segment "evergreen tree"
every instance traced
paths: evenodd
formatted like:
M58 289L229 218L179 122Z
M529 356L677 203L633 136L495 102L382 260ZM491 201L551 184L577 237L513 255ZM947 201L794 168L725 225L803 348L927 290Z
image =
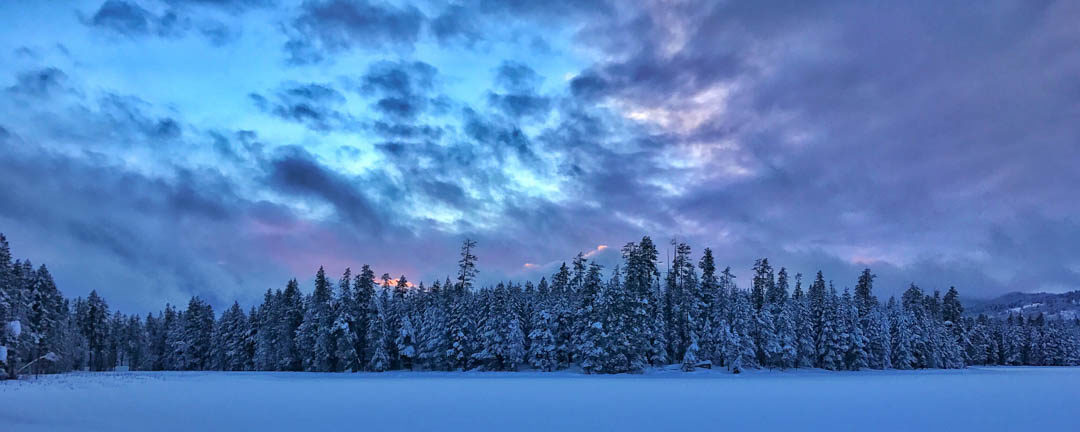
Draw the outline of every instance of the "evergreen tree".
M402 316L401 321L401 325L397 336L394 342L403 368L412 370L414 361L417 356L416 340L415 331L410 318L407 314Z
M106 361L106 340L108 332L107 323L109 312L106 302L93 290L89 295L86 304L86 312L80 324L80 328L87 341L90 358L89 362L91 371L103 371L112 367Z
M944 321L958 323L963 313L963 307L959 300L959 294L955 287L950 287L943 300L942 311Z
M214 324L214 314L211 306L200 298L196 296L189 301L188 307L184 314L180 362L180 367L185 370L208 370L211 363L210 350Z
M373 346L367 369L376 372L382 372L390 369L390 359L387 348L389 343L385 315L382 308L377 299L373 297L369 309L371 313L368 330L367 339Z
M841 302L845 341L844 345L846 349L844 356L844 364L848 370L859 370L868 367L870 363L867 348L869 341L866 337L863 331L863 327L860 323L859 310L855 299L852 298L849 292L845 289Z
M304 302L297 280L292 279L276 301L279 310L277 320L273 322L278 334L276 338L277 361L276 370L295 371L303 370L303 354L297 340L298 331L304 320L305 313Z
M859 278L854 292L855 296L854 300L858 311L858 315L860 319L866 317L870 312L878 303L877 299L873 295L872 291L873 287L873 280L876 276L872 274L869 268L863 270Z
M354 300L352 303L356 306L354 327L352 331L355 336L354 343L354 352L357 359L358 371L366 368L372 352L373 345L367 338L369 331L370 321L374 313L371 309L375 296L375 275L368 265L364 265L361 270L356 276L353 287Z

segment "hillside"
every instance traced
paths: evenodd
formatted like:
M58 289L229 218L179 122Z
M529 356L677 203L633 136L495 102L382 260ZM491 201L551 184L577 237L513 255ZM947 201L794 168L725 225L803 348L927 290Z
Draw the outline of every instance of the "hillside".
M1009 293L993 299L972 299L964 300L965 314L970 315L985 314L989 316L1003 318L1011 314L1023 313L1026 317L1042 313L1049 318L1057 318L1074 319L1080 316L1080 290L1060 294L1050 293L1023 293L1017 292Z

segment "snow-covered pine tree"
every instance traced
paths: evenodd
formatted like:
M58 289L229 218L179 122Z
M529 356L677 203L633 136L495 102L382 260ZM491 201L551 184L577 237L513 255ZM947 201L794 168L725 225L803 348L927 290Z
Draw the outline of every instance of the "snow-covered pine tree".
M824 359L831 334L826 334L826 328L829 311L829 305L825 282L821 271L819 271L809 289L807 294L808 310L809 314L808 316L814 344L814 367L825 368Z
M332 335L336 349L334 356L338 361L338 370L347 370L356 371L360 370L360 358L357 354L356 348L356 323L359 310L355 302L357 298L353 292L353 281L351 269L347 267L339 280L337 289L332 305L334 320L332 327Z
M572 291L570 285L571 274L568 266L564 262L556 273L552 277L550 310L555 316L557 325L554 330L556 340L555 353L559 368L566 368L573 361L573 339L574 311L571 303Z
M181 367L185 370L207 370L210 364L210 351L212 339L214 322L214 315L212 307L199 297L195 296L189 302L187 309L184 313L183 342L183 361Z
M846 349L844 356L844 364L847 370L859 370L869 366L869 357L866 348L869 342L863 332L863 328L860 323L859 310L855 299L853 299L848 290L845 288L841 302L841 312L845 338L844 345Z
M413 363L417 356L416 339L415 331L409 314L404 314L401 318L401 325L397 336L394 342L399 355L402 368L412 370L414 366Z
M729 298L733 299L731 329L731 339L735 345L732 350L734 355L729 361L731 371L737 373L745 368L758 368L757 357L758 348L751 332L754 325L753 308L750 296L746 293L738 291L734 286Z
M718 311L721 307L721 297L719 279L716 274L716 266L711 249L705 248L698 264L701 274L700 288L702 303L702 308L699 319L700 332L698 338L700 353L703 360L713 361L716 350L713 337L713 330L717 324Z
M277 302L280 309L280 317L276 324L278 332L278 370L293 371L303 370L303 355L297 342L297 331L303 322L305 314L305 303L297 281L293 278L281 293L281 297Z
M891 350L890 325L886 314L881 306L875 306L870 311L868 315L862 319L865 324L867 342L866 351L868 355L868 367L875 369L887 369L892 367Z
M278 345L276 326L280 317L277 301L280 297L280 292L276 295L271 289L267 289L263 302L259 307L256 313L256 331L254 344L255 348L253 361L254 369L266 371L277 370L279 362L277 349Z
M89 295L86 304L86 315L80 324L83 335L87 340L90 357L90 370L95 371L105 371L111 366L106 363L106 340L108 333L108 322L109 312L107 303L93 290Z
M825 298L824 313L821 332L822 342L822 350L820 362L822 368L832 370L839 370L844 368L844 355L847 350L845 344L846 340L841 312L840 300L830 283L830 289Z
M774 353L770 361L771 365L782 369L797 367L799 344L795 320L794 316L795 312L795 304L790 301L783 301L779 307L779 311L774 321L776 340L779 345L779 351Z
M468 370L471 366L471 358L474 351L473 345L474 323L470 315L469 302L471 293L455 289L455 293L451 293L449 318L447 328L449 345L446 354L451 370Z
M61 325L66 313L64 306L64 301L45 265L41 265L32 275L29 298L30 302L27 309L27 331L31 340L24 346L30 351L26 361L32 361L51 352L55 353L62 352L61 347L62 336L61 331ZM37 362L32 366L31 373L60 372L52 362Z
M796 367L801 368L810 368L816 366L816 357L814 339L814 332L812 319L810 315L810 308L809 297L803 294L801 281L802 275L797 273L795 289L792 298L795 325L797 353L796 358Z
M581 291L581 304L576 315L576 319L580 324L579 333L576 338L575 357L579 359L582 369L587 373L601 372L607 355L604 344L604 326L606 307L604 288L601 279L601 267L595 263L591 263L587 275L584 279Z
M912 331L912 323L913 319L909 311L899 305L895 298L891 298L887 308L889 314L891 350L890 355L893 367L902 370L918 368L918 361L914 353L914 337Z
M873 281L876 276L872 274L868 267L860 275L857 282L854 293L854 299L855 305L858 311L858 316L860 319L866 317L877 304L878 302L872 291L873 287Z
M375 274L366 263L355 277L353 286L354 304L356 308L353 333L355 337L354 342L354 351L357 358L358 370L365 370L368 365L373 345L368 339L370 321L373 315L371 307L375 298Z
M368 330L367 339L373 346L367 369L376 372L382 372L390 369L390 359L387 348L389 344L387 330L385 315L382 308L377 299L373 297L369 309L371 313Z
M447 368L446 359L446 353L448 346L446 336L446 315L448 308L446 301L447 297L442 286L436 281L429 292L423 295L423 310L421 318L423 331L418 334L418 359L424 368L431 370L443 370Z
M548 301L544 300L541 304L531 331L529 338L531 342L527 360L533 368L543 371L554 371L558 365L556 346L557 342L555 335L558 323L555 315L548 307Z

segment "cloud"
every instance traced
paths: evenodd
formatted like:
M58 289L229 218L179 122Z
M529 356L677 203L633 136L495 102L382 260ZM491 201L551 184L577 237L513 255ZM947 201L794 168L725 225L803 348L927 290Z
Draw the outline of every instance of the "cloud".
M366 74L361 77L356 90L362 95L376 98L371 108L393 120L413 120L425 110L431 102L428 94L432 89L437 69L427 63L416 61L412 62L378 62L370 66Z
M332 0L320 1L308 0L302 5L300 14L290 24L291 36L286 46L290 62L296 64L322 62L329 55L355 48L370 48L391 47L409 50L417 40L424 20L423 14L414 6L397 7L389 4L368 2L364 0Z
M440 43L445 44L457 42L470 46L474 45L483 38L481 26L473 12L461 5L449 5L438 15L431 20L430 29L432 33Z
M619 262L618 246L647 234L663 246L670 237L714 250L720 265L733 267L743 284L754 259L765 256L794 273L822 270L841 287L851 285L864 265L879 273L879 293L889 295L914 282L931 289L956 284L965 295L986 296L1012 290L1066 290L1077 286L1075 184L1080 184L1076 101L1080 57L1063 47L1078 45L1080 8L1069 2L1000 1L978 8L917 2L888 5L823 2L787 5L741 2L594 2L474 1L422 6L356 1L307 1L294 8L275 2L174 0L151 3L108 1L81 18L87 26L128 40L91 49L74 43L62 56L44 49L51 42L12 40L35 51L17 53L0 101L0 147L0 169L0 222L30 255L55 267L74 294L102 288L127 307L154 308L191 294L256 299L265 288L324 265L337 269L366 262L417 281L451 273L462 236L481 240L482 284L505 278L539 278L579 249L609 267ZM223 55L221 68L236 71L210 79L171 56L152 56L156 39L192 36L277 50L285 40L293 63L320 63L289 69L257 49ZM181 54L202 54L206 46L173 41Z
M359 230L379 234L389 225L377 207L362 191L360 184L322 165L312 155L301 148L289 147L280 149L277 156L268 164L265 181L266 185L279 192L304 199L316 199L331 204L337 213L345 222Z
M123 0L106 0L90 18L83 21L86 25L110 31L118 35L130 37L136 37L149 35L166 36L176 36L183 33L189 24L186 20L182 19L173 11L169 10L159 16L154 14L135 3L128 2Z
M315 131L324 132L336 129L349 127L353 121L348 114L337 109L347 101L343 94L326 84L312 83L303 84L287 83L275 95L275 99L271 100L257 93L253 93L248 96L260 110L279 118L300 123Z
M24 72L17 75L15 84L7 88L7 92L40 98L47 97L53 93L64 90L63 84L67 77L63 71L53 67Z
M183 37L193 31L202 36L213 45L221 46L239 39L240 27L235 22L231 25L214 17L201 7L206 7L228 11L235 15L252 8L270 5L273 2L257 0L167 0L168 7L156 14L137 3L124 0L107 0L89 17L80 14L81 21L86 25L113 35L129 38L156 37L175 39Z

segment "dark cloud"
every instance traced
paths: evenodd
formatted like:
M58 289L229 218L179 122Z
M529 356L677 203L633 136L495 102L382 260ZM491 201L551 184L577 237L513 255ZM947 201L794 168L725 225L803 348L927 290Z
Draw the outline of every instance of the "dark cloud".
M529 92L533 91L543 82L543 78L527 65L519 62L511 61L505 61L500 64L496 71L495 83L508 91L515 92Z
M293 34L286 44L286 49L290 56L289 61L298 64L317 62L324 60L328 54L340 52L356 47L374 49L389 47L410 49L419 37L421 26L425 18L415 6L399 7L383 3L374 3L363 0L332 0L320 1L308 0L302 5L300 15L291 22L290 27Z
M348 114L337 110L346 100L343 94L328 85L315 83L301 84L287 84L277 92L273 101L261 95L253 93L249 96L258 108L263 111L283 119L303 124L313 130L323 132L335 129L349 127L352 121Z
M177 171L175 176L149 177L94 158L62 156L29 143L0 153L0 169L9 175L0 176L0 219L5 220L5 234L16 241L16 250L21 255L47 262L70 295L82 295L95 288L108 298L111 304L126 311L141 312L160 307L163 301L180 302L192 293L211 294L223 304L227 299L248 297L237 286L253 276L242 268L252 263L238 248L216 241L229 232L237 240L237 225L248 217L245 208L251 204L239 197L223 177L214 171ZM228 262L235 266L221 266L217 262ZM47 195L47 200L35 199Z
M170 38L180 38L193 31L206 38L212 45L221 46L238 39L240 31L238 26L233 26L190 9L190 6L206 6L239 13L251 8L273 4L259 0L170 0L166 2L171 7L165 10L159 16L136 3L123 0L107 0L90 17L82 17L83 24L117 35L131 38L151 36Z
M274 6L278 4L278 0L166 0L168 4L178 7L200 6L218 8L234 12L241 12L249 9L256 8Z
M8 88L8 92L36 97L45 97L49 96L53 93L63 90L63 84L67 77L64 72L56 68L50 67L42 69L24 72L17 75L16 79L16 83Z
M179 138L183 135L182 127L173 117L159 117L147 112L148 103L136 97L109 93L101 98L98 107L99 111L93 114L99 116L115 132L131 133L147 140L152 143L158 143Z
M432 89L437 70L431 65L421 62L378 62L369 67L368 72L359 80L357 90L363 95L376 98L371 108L395 120L413 120L431 104L429 93Z
M239 35L236 29L232 28L225 24L217 21L209 20L198 26L201 34L214 45L221 46L231 42L237 39Z
M515 120L527 119L541 121L545 119L552 106L551 98L538 94L537 90L543 81L542 77L531 68L519 62L505 61L496 69L495 85L507 93L488 92L488 104Z
M381 233L388 225L376 204L365 195L360 183L350 179L321 164L309 153L301 148L292 147L282 149L279 155L271 161L267 169L265 182L270 187L283 193L303 198L313 198L333 205L335 210L344 221L359 229L374 233Z
M481 26L473 12L461 5L449 5L438 15L432 19L429 25L432 33L440 43L444 44L458 42L471 46L483 38Z
M544 97L531 94L506 94L488 93L488 103L492 106L500 110L505 114L516 119L529 118L536 120L543 120L551 108L551 102L549 98Z
M367 129L385 138L398 139L431 140L438 140L443 136L444 132L442 128L428 125L416 125L394 122L374 121Z
M135 3L128 2L123 0L108 0L90 17L83 21L88 25L107 30L123 36L133 37L150 35L165 36L176 36L182 34L190 24L187 20L180 17L171 9L159 16L154 14Z
M1080 67L1077 56L1060 57L1059 47L1080 41L1080 32L1064 30L1080 11L1061 2L1035 3L1002 1L978 10L959 5L930 6L920 2L885 7L826 2L815 6L778 9L768 4L732 3L643 10L632 20L600 23L582 34L614 59L593 65L571 81L571 92L582 104L617 103L639 114L666 145L646 149L662 167L671 163L691 165L691 171L662 171L648 182L673 185L675 193L659 191L652 198L666 205L705 246L716 240L708 231L731 233L722 242L759 255L778 255L778 248L809 248L847 263L836 271L851 271L859 259L887 269L890 285L920 280L939 287L949 278L987 295L1010 290L1057 289L1077 285L1054 252L1028 252L1053 265L1042 279L1001 276L1020 273L1017 262L996 261L997 248L986 240L999 224L1022 230L1017 213L1033 212L1027 219L1054 225L1077 208L1064 197L1080 179L1058 161L1077 158L1077 131L1061 122L1060 113L1077 113L1077 105L1061 95L1075 94L1074 74ZM793 266L828 261L792 253ZM1049 179L1037 173L1049 167L1067 174Z
M463 115L463 127L465 134L479 145L491 150L493 155L501 162L508 153L513 154L526 162L535 162L536 156L533 150L530 138L519 128L513 125L502 124L492 119L486 118L471 109L466 109Z

